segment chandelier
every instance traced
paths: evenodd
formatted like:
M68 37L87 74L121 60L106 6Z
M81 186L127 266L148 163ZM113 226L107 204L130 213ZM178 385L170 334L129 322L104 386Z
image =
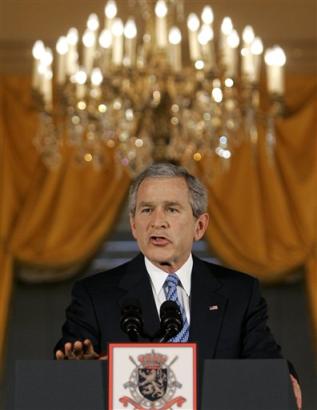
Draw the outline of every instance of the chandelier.
M45 164L50 168L57 167L63 159L64 153L70 150L78 164L91 164L98 169L107 164L107 155L114 155L134 175L154 161L167 160L190 165L206 157L227 167L237 146L246 139L255 147L258 139L258 124L263 122L266 130L266 144L268 155L273 158L275 141L274 118L283 113L284 69L286 58L283 50L277 46L267 49L264 55L267 83L266 95L270 102L269 108L262 111L260 102L263 98L259 86L263 49L262 42L250 25L244 28L241 39L229 16L224 18L217 33L214 28L214 14L211 6L204 6L200 16L193 13L184 16L184 0L159 0L155 3L144 0L128 0L136 12L138 20L130 17L124 22L118 17L118 8L115 0L109 0L105 7L105 15L101 21L95 13L89 16L86 29L80 38L77 28L70 28L67 34L58 39L55 53L40 40L36 41L33 47L33 74L32 83L34 99L39 118L39 124L34 142Z

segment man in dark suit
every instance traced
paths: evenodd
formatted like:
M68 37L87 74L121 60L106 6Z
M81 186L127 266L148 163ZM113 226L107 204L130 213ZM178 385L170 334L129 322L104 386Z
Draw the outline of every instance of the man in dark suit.
M161 304L166 300L170 287L168 280L176 278L174 296L181 309L184 321L184 328L174 340L196 342L198 346L198 362L200 366L205 358L282 358L281 352L266 324L267 316L266 304L260 293L258 281L250 276L232 270L207 263L193 256L191 252L193 241L201 240L207 228L209 220L207 212L207 192L199 180L191 175L183 168L168 164L155 164L141 173L131 186L129 200L130 223L133 235L138 243L141 254L129 262L112 270L84 279L74 285L72 302L66 313L67 319L63 327L63 337L58 343L55 349L57 359L99 359L106 356L108 342L128 342L128 336L120 329L121 307L125 300L131 298L139 300L143 314L144 329L147 334L154 334L159 327L159 312ZM301 406L300 390L294 370L290 368L291 377L299 409Z

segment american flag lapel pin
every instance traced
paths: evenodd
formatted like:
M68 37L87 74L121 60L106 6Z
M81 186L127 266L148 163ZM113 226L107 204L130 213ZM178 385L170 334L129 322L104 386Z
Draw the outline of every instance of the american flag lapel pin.
M210 306L209 307L209 311L214 311L219 310L219 309L218 305L212 305Z

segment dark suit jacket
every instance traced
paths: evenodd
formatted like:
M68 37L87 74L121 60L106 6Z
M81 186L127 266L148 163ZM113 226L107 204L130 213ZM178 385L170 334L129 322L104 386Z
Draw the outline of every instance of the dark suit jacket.
M200 367L205 358L282 358L280 348L275 341L266 323L267 317L267 311L266 304L260 293L258 281L253 277L222 267L207 263L194 256L190 303L190 329L189 342L196 342ZM142 308L145 333L154 334L159 328L159 318L152 292L149 276L145 267L144 258L142 254L125 264L113 269L84 279L75 284L72 293L72 301L66 312L66 321L63 327L63 336L54 349L62 348L67 341L91 339L96 351L100 353L106 353L108 342L129 342L128 337L120 330L121 306L126 298L139 299ZM209 306L218 306L218 309L209 310Z

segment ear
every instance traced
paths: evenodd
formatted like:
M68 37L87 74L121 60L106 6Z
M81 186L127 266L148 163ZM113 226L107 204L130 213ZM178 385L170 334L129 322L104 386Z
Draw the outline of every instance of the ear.
M130 221L130 226L132 234L135 240L136 239L137 239L136 231L135 220L134 216L131 213L129 217Z
M194 240L197 241L201 239L205 233L208 226L209 221L209 217L208 213L204 213L198 217L195 223L194 234Z

